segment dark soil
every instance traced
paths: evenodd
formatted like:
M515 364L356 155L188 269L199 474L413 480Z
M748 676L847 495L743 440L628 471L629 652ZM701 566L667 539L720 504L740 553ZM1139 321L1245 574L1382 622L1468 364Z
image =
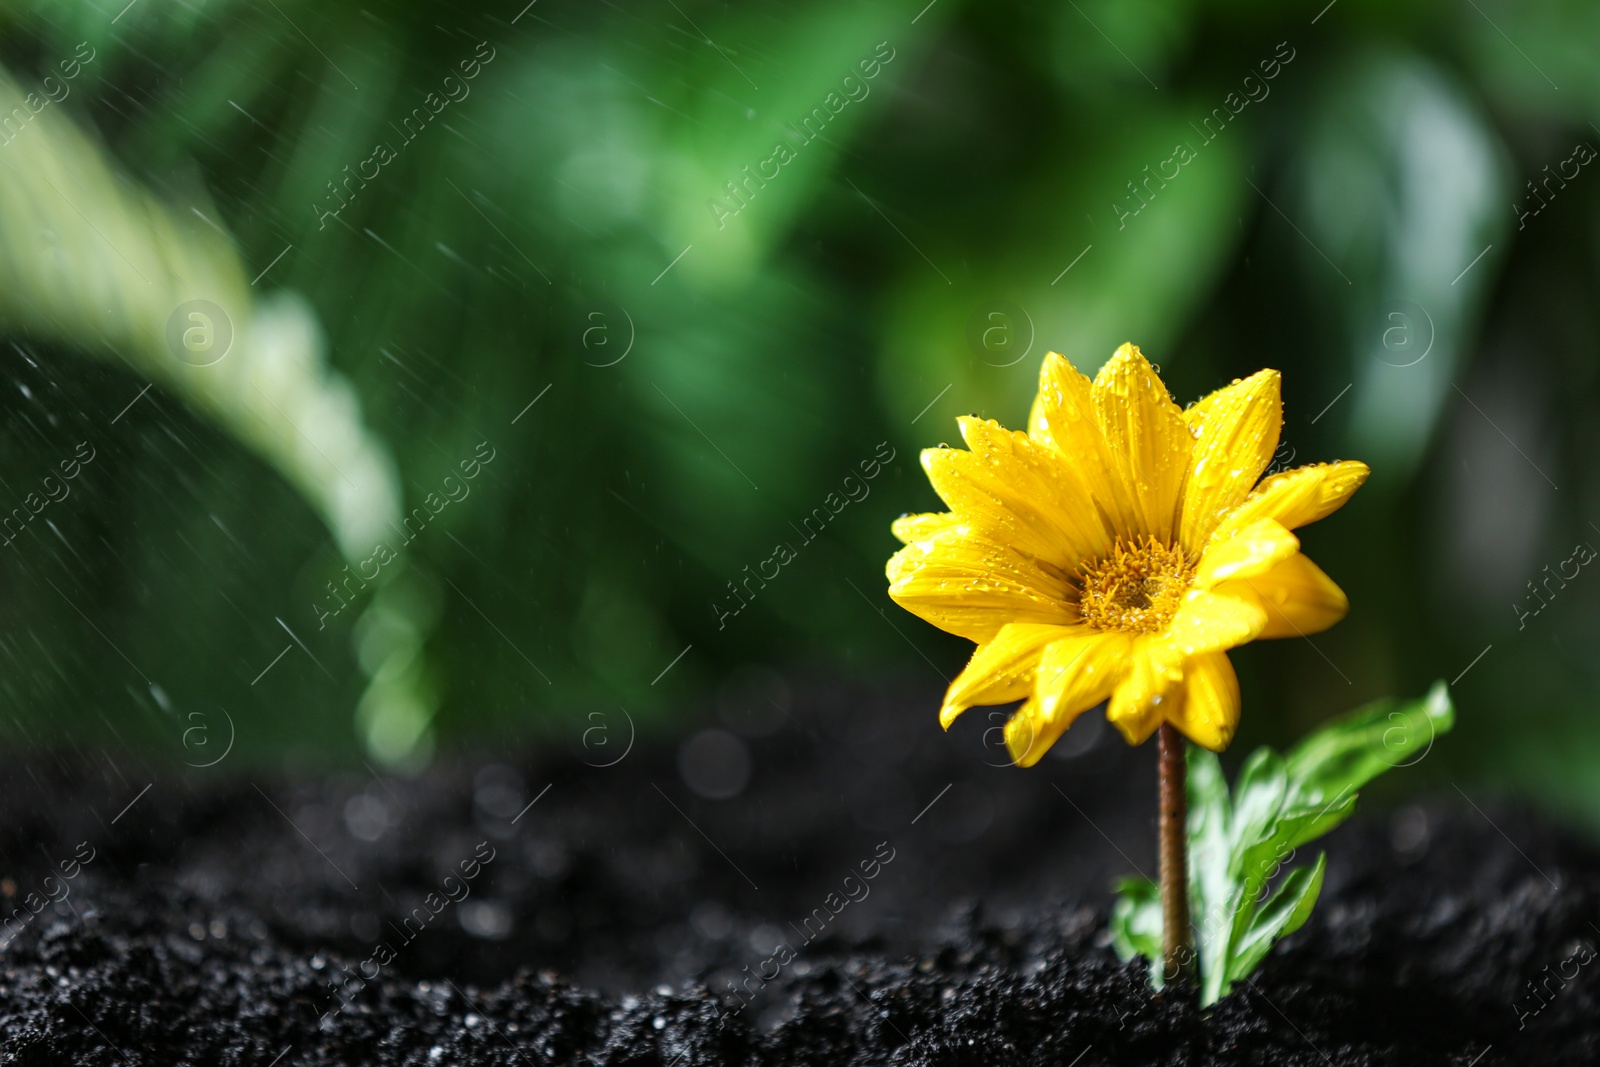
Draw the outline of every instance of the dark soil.
M986 766L979 712L946 736L933 723L936 696L809 686L781 721L727 705L752 764L748 784L725 800L695 794L722 735L695 749L637 747L621 760L627 725L539 758L442 762L416 780L381 780L365 771L314 779L146 769L81 758L13 766L0 784L0 899L14 916L0 962L0 1038L6 1064L639 1064L1273 1064L1591 1064L1600 1062L1599 966L1587 966L1600 936L1600 856L1545 824L1450 790L1436 804L1365 812L1329 838L1330 866L1321 902L1306 928L1280 945L1249 984L1203 1015L1186 989L1151 994L1142 963L1120 964L1104 936L1111 879L1153 865L1153 746L1131 751L1103 731L1074 728L1071 746L1031 771Z

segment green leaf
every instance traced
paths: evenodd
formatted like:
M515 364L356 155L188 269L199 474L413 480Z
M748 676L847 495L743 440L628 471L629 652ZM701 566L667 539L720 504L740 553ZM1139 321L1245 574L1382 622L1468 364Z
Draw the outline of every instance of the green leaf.
M1354 810L1356 794L1350 791L1336 801L1318 808L1299 808L1281 813L1273 826L1270 835L1245 850L1240 859L1241 881L1248 884L1247 894L1253 898L1258 895L1262 886L1271 881L1282 865L1290 861L1299 846L1321 836L1346 819Z
M1320 855L1312 868L1299 867L1291 870L1263 908L1256 914L1246 933L1236 946L1227 970L1227 982L1242 980L1250 974L1277 941L1300 928L1308 918L1320 892L1326 867L1326 853Z
M1162 919L1157 884L1143 877L1130 877L1119 880L1115 887L1116 900L1112 908L1110 929L1113 947L1119 958L1125 962L1137 956L1144 956L1150 963L1151 984L1158 989L1162 984Z
M1284 757L1265 747L1252 752L1239 772L1231 797L1217 755L1190 745L1187 752L1189 894L1197 935L1202 1008L1226 996L1233 982L1247 978L1276 942L1304 924L1320 893L1327 859L1320 854L1312 867L1296 867L1279 877L1299 847L1332 829L1354 812L1358 788L1391 767L1414 765L1428 754L1437 735L1453 727L1454 712L1444 684L1438 682L1424 698L1408 701L1385 700L1363 707L1315 731ZM1152 961L1152 984L1160 988L1161 924L1158 887L1144 878L1120 882L1112 920L1113 941L1124 960L1141 953Z
M1270 836L1276 819L1284 803L1287 790L1287 775L1283 758L1268 748L1262 747L1252 753L1241 770L1234 791L1234 809L1230 839L1234 862L1230 864L1229 873L1236 879L1246 872L1241 861L1245 851Z
M1287 810L1318 808L1339 803L1379 774L1396 767L1413 765L1427 756L1437 736L1454 726L1454 710L1444 683L1439 681L1424 698L1408 701L1380 700L1339 718L1306 738L1289 753L1286 760L1290 794Z
M1186 752L1188 813L1188 857L1191 912L1197 929L1197 951L1202 975L1226 966L1227 932L1233 918L1233 885L1230 877L1232 812L1226 781L1216 754L1190 745Z

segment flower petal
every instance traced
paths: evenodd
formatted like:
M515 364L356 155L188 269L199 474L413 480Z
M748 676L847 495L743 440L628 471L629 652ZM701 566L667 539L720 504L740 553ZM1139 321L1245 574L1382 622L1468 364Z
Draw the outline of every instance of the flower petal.
M951 513L923 513L902 515L891 523L891 533L904 544L927 540L939 533L960 524L959 518Z
M1194 584L1198 589L1209 589L1224 581L1252 577L1263 574L1280 562L1297 553L1300 546L1298 539L1280 524L1272 519L1263 519L1240 530L1228 539L1212 543L1204 552L1197 567Z
M1045 741L1047 727L1034 699L1029 699L1006 722L1003 733L1003 738L1009 754L1016 765L1024 768L1034 766L1059 736L1064 727Z
M1082 479L1059 454L1030 440L1025 433L1009 431L993 422L964 416L958 422L971 451L946 448L924 450L921 460L933 487L957 515L976 532L1074 574L1084 560L1097 557L1109 548L1111 538Z
M1010 703L1032 694L1038 664L1046 647L1074 633L1073 629L1053 625L1014 623L1002 627L994 638L976 649L967 666L949 687L940 712L940 725L946 729L970 706Z
M1132 488L1141 522L1139 532L1170 543L1175 530L1183 482L1188 469L1193 442L1182 413L1155 372L1136 346L1124 343L1098 373L1092 391L1094 415L1124 482Z
M1180 543L1194 552L1204 545L1216 526L1248 496L1276 450L1282 425L1281 376L1276 370L1264 370L1213 393L1186 410L1184 419L1195 438L1182 507Z
M1128 657L1136 642L1130 634L1088 630L1058 640L1045 649L1035 676L1034 695L1040 714L1046 721L1063 729L1078 715L1108 698L1118 682L1126 674Z
M907 544L890 558L886 567L889 596L902 607L945 631L982 643L993 639L1006 623L1042 623L1072 626L1080 621L1072 589L1065 579L1040 567L1037 562L1013 550L981 536L958 524Z
M1184 664L1184 698L1174 709L1167 712L1167 720L1194 743L1217 752L1226 748L1233 736L1240 717L1241 701L1237 677L1226 654L1218 652L1199 655Z
M1232 532L1265 518L1274 519L1286 528L1292 530L1324 518L1343 505L1366 480L1370 472L1366 464L1356 461L1337 461L1333 463L1311 465L1280 473L1263 480L1239 508L1219 525L1212 538L1218 540L1231 536Z
M1005 724L1005 746L1017 766L1034 766L1077 718L1113 693L1128 670L1128 656L1135 642L1128 633L1091 633L1058 640L1046 650L1034 674L1034 695Z
M1136 745L1148 739L1175 704L1183 699L1182 658L1167 655L1156 639L1144 638L1133 652L1131 668L1112 694L1105 718L1122 733L1129 744Z
M1077 634L1057 640L1046 648L1035 671L1034 695L1006 724L1005 741L1015 763L1021 767L1033 766L1079 716L1108 698L1126 673L1129 654L1135 646L1135 638L1121 633L1090 632Z
M1224 651L1255 639L1268 624L1268 609L1254 596L1233 593L1235 582L1226 587L1211 591L1191 589L1166 631L1151 638L1162 654L1182 659L1210 652Z
M1041 367L1038 391L1030 413L1028 432L1031 439L1065 457L1082 478L1113 531L1137 531L1141 516L1131 489L1124 481L1096 421L1091 380L1076 370L1064 356L1048 352Z
M1348 610L1348 598L1339 586L1303 554L1297 554L1279 563L1264 574L1227 583L1217 587L1216 592L1255 600L1266 613L1267 623L1257 637L1266 638L1307 636L1327 629L1344 617Z

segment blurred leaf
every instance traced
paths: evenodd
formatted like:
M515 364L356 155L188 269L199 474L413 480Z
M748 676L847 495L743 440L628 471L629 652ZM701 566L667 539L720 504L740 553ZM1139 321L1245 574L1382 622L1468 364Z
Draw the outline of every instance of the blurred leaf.
M1478 9L1452 23L1471 65L1496 96L1517 113L1559 112L1575 126L1590 120L1600 102L1600 77L1589 44L1600 31L1600 9L1582 0L1560 0L1537 4L1521 4L1497 0L1475 0Z
M1157 883L1141 877L1130 877L1119 880L1114 887L1115 897L1110 920L1110 928L1113 947L1120 960L1127 961L1139 955L1151 962L1150 983L1157 990L1163 986L1162 949L1161 945L1162 921Z
M178 214L121 176L59 111L43 107L35 116L17 84L0 74L0 113L31 116L0 153L0 326L21 335L58 341L103 359L122 359L135 374L158 383L262 456L307 497L352 562L367 558L377 543L393 540L401 494L388 450L366 430L354 390L325 363L320 327L304 301L289 293L256 300L210 203L192 203L187 215ZM418 624L385 601L376 606L390 620L363 656L374 681L357 714L375 754L394 762L425 748L432 708L415 654Z
M1353 381L1351 396L1329 418L1346 427L1344 448L1372 463L1378 484L1399 488L1422 456L1475 323L1482 296L1494 284L1511 215L1505 150L1470 96L1436 66L1414 53L1371 49L1347 58L1321 87L1290 169L1286 215L1305 231L1302 236L1268 216L1303 267L1308 283L1333 304L1349 361L1348 374L1324 379L1329 398Z
M319 326L303 303L289 294L257 303L229 241L218 232L212 205L200 201L180 216L122 178L58 111L45 108L0 150L0 278L0 325L23 334L67 341L100 358L123 358L137 374L162 384L262 455L305 493L352 558L359 558L398 516L398 491L388 453L362 426L357 398L342 377L325 367ZM22 90L8 77L0 76L0 113L29 113Z
M1209 143L1197 135L1185 116L1205 112L1198 99L1172 111L1147 109L1125 113L1119 126L1052 159L985 232L990 248L960 248L914 228L916 246L941 268L934 268L910 247L903 250L900 285L886 316L881 386L887 406L908 442L924 443L949 427L952 414L972 411L1020 427L1037 383L1038 366L1046 351L1059 351L1090 374L1124 341L1135 341L1158 363L1175 343L1187 319L1212 287L1238 235L1230 220L1241 203L1249 130L1229 128ZM857 203L861 226L886 227L866 203ZM1176 163L1180 145L1194 154L1187 164Z
M1190 0L1076 0L1054 9L1051 60L1058 77L1080 97L1100 100L1103 106L1112 105L1118 93L1156 91L1166 82L1172 64L1190 40L1196 5Z
M874 116L885 118L890 92L916 62L918 46L955 7L951 4L910 28L902 11L888 6L832 0L785 10L782 22L733 7L722 13L701 9L694 22L710 39L694 39L675 91L666 93L668 107L655 113L662 128L655 199L664 252L693 245L697 254L682 264L687 277L725 283L743 279L788 233L800 210L812 201L827 180L851 134ZM669 32L684 32L675 13L668 16Z

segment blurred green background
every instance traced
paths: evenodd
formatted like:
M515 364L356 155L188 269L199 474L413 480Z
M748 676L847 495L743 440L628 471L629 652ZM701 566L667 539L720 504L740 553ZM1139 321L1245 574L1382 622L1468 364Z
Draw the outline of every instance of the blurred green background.
M1600 824L1599 579L1587 574L1529 593L1585 542L1599 545L1595 288L1600 182L1587 164L1600 140L1600 8L1565 2L1000 2L618 3L35 0L0 4L0 324L6 336L0 509L22 508L0 552L0 725L8 745L139 746L201 764L235 731L235 760L420 762L443 747L514 740L567 745L593 711L625 708L646 733L684 730L739 667L899 677L934 694L968 649L891 606L882 592L891 517L936 504L915 461L968 411L1022 425L1044 351L1058 349L1091 374L1120 341L1139 342L1183 402L1265 365L1285 372L1284 464L1361 457L1376 473L1349 509L1306 533L1307 549L1351 594L1351 617L1315 642L1258 643L1237 654L1247 700L1243 744L1284 739L1364 699L1455 678L1461 726L1430 769L1516 788L1550 806ZM740 612L731 590L783 542L797 552ZM813 541L799 531L831 495L842 504ZM62 480L80 442L94 458Z

